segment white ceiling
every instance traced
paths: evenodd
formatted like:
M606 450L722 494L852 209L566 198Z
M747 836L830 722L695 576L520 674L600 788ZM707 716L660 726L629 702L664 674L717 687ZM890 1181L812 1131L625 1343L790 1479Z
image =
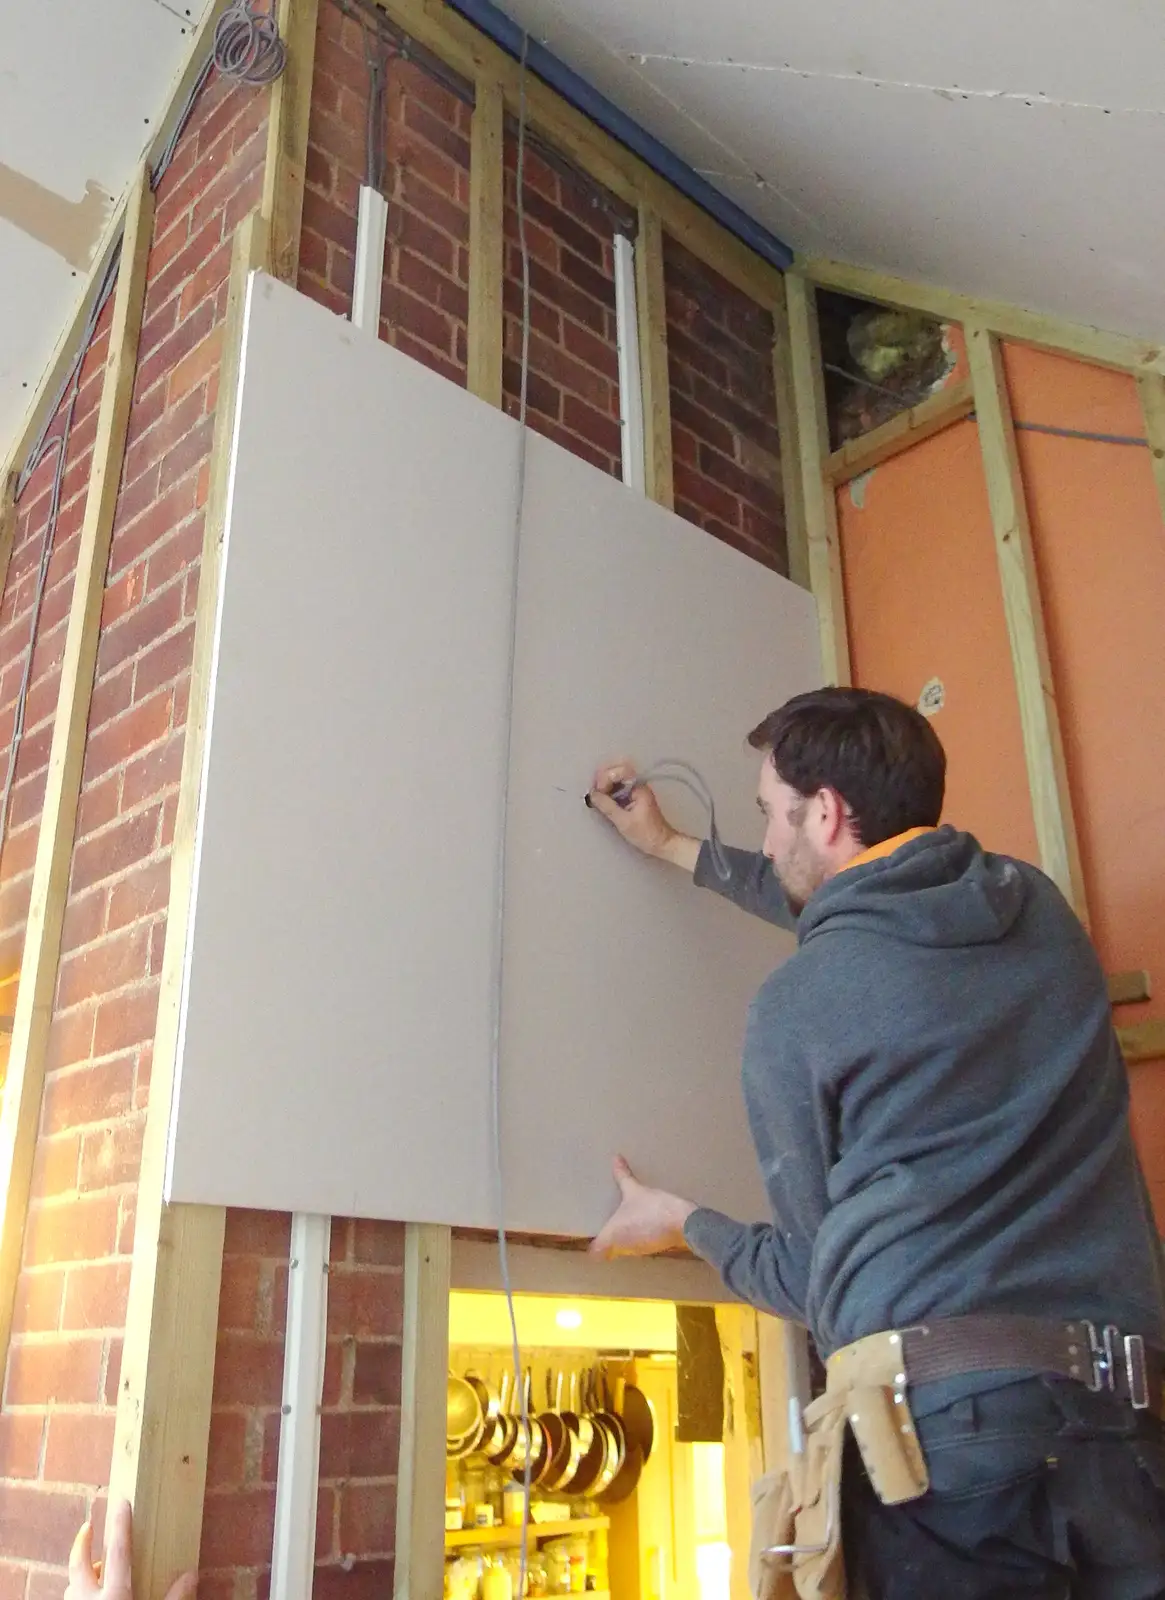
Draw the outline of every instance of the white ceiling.
M0 7L0 459L16 429L57 339L73 309L110 208L128 184L189 49L191 33L207 0L33 0L22 5L9 0Z
M1155 0L796 0L504 0L508 13L795 249L839 258L1150 338L1165 334L1165 5ZM207 0L12 0L0 10L0 452L13 433L73 305L112 197L122 193L153 130Z
M732 0L501 0L506 12L797 251L822 254L1152 339L1165 336L1165 4L1154 0Z

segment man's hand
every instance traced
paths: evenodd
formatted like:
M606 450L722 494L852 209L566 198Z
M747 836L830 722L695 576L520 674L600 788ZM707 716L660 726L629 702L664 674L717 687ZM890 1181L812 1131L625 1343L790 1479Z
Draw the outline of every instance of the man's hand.
M661 1190L648 1187L637 1180L625 1160L620 1155L614 1163L614 1175L621 1192L621 1201L617 1209L590 1245L590 1252L607 1258L658 1254L669 1250L686 1248L683 1231L686 1220L697 1208L694 1204Z
M124 1501L109 1511L106 1538L106 1557L104 1563L94 1563L92 1552L93 1531L91 1522L84 1523L74 1540L69 1563L69 1581L63 1600L132 1600L132 1513L128 1502ZM192 1600L196 1586L196 1576L188 1573L177 1579L166 1594L166 1600Z
M611 823L627 842L648 856L665 861L694 872L701 842L679 832L667 822L651 789L645 785L635 788L628 803L621 806L610 796L621 785L631 783L637 776L634 765L625 759L603 767L595 773L589 797L592 807Z

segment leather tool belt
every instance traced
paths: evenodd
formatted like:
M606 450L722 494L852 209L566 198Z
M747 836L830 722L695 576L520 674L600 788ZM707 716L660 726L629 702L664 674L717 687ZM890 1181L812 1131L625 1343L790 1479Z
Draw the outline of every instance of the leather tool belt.
M970 1373L1011 1370L1055 1375L1081 1382L1094 1392L1108 1391L1137 1409L1162 1417L1165 1353L1111 1325L1099 1328L1087 1320L1065 1323L1015 1315L976 1315L942 1320L868 1336L837 1351L827 1362L827 1390L804 1411L804 1451L791 1456L789 1468L764 1476L754 1487L750 1583L757 1600L845 1600L846 1586L841 1535L841 1477L846 1432L852 1430L872 1485L884 1504L901 1504L925 1494L930 1480L907 1397L910 1386Z

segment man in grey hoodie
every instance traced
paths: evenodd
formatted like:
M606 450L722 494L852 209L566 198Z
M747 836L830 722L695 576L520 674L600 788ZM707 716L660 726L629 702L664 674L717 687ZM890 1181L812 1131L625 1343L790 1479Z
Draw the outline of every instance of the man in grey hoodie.
M750 1010L741 1072L751 1129L772 1209L772 1222L747 1224L641 1183L617 1161L622 1203L591 1247L600 1254L649 1254L682 1243L714 1265L741 1300L807 1325L823 1357L869 1335L926 1326L942 1333L946 1356L909 1381L908 1396L929 1470L930 1490L898 1506L882 1505L851 1447L846 1459L842 1520L847 1568L873 1600L915 1600L941 1585L945 1600L1011 1596L1135 1600L1165 1597L1165 1427L1161 1424L1165 1290L1160 1244L1129 1130L1127 1077L1113 1029L1104 975L1087 935L1054 885L1032 865L984 851L971 835L940 825L946 757L927 719L892 697L849 688L803 694L770 715L748 737L762 755L757 797L766 826L762 853L729 850L730 881L714 872L708 845L676 832L626 762L597 773L590 802L637 849L694 873L695 882L798 934L798 951L764 983Z

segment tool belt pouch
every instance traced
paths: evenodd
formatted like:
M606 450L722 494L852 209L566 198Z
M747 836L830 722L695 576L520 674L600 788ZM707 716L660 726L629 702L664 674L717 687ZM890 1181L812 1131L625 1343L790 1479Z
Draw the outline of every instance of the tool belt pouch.
M795 1459L789 1473L775 1473L758 1481L753 1490L753 1530L750 1582L755 1600L845 1600L845 1577L841 1543L840 1492L847 1411L837 1394L822 1397L805 1410L805 1453ZM795 1552L781 1555L763 1553L775 1545L795 1546Z
M929 1474L906 1395L900 1390L880 1384L851 1388L847 1398L848 1417L871 1484L883 1504L896 1505L918 1498L929 1488Z
M749 1570L750 1589L755 1600L797 1600L789 1558L766 1556L761 1552L774 1545L792 1544L795 1507L802 1473L799 1459L795 1458L792 1469L773 1472L760 1478L752 1487L752 1531Z

